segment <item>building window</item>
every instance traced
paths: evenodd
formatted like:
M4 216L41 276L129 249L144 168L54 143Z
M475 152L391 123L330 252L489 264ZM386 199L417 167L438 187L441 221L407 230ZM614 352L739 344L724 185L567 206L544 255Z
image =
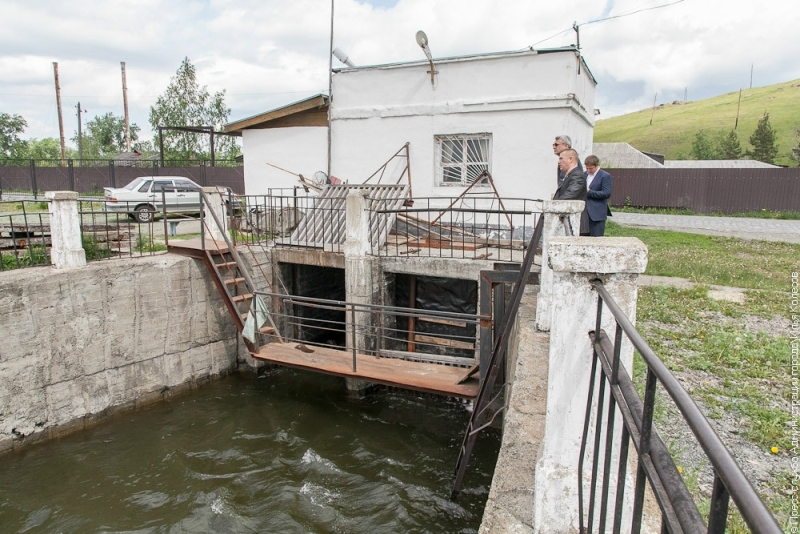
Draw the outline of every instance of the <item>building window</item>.
M457 135L435 136L436 148L436 185L442 186L453 185L469 185L475 183L479 179L478 184L485 184L489 181L482 174L491 170L491 134L466 134Z

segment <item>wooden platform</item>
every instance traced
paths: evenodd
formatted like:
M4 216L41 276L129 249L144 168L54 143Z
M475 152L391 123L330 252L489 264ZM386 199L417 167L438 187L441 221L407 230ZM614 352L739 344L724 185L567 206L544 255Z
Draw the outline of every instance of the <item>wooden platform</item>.
M449 396L465 398L476 398L479 386L478 378L473 377L461 384L457 383L470 371L464 368L419 362L357 354L357 372L352 371L352 352L314 346L302 346L314 352L305 352L298 348L298 343L281 343L273 342L261 347L254 358L276 364L339 376L348 377L408 389Z
M206 250L210 251L227 252L228 250L227 244L223 241L216 241L210 238L205 238L205 249L203 246L200 238L185 240L168 240L168 248L169 252L191 256L201 255Z

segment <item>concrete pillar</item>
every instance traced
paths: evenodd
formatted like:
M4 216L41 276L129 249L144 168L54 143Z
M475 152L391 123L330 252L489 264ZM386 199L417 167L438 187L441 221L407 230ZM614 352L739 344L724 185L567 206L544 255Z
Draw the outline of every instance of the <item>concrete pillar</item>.
M80 219L78 211L78 193L70 191L52 191L45 193L45 197L50 200L49 205L51 245L51 262L56 269L76 268L86 265L85 253L82 247Z
M377 258L370 255L370 234L368 200L368 190L351 190L346 199L346 239L343 247L345 258L345 285L347 302L359 304L372 304L376 302L376 287L380 287L381 275ZM372 313L356 312L354 317L348 310L347 317L347 347L356 347L359 353L376 348L368 346L368 334L372 325ZM347 379L347 388L351 393L362 394L373 384L361 380ZM353 318L355 322L355 336L353 328Z
M225 201L225 193L220 191L215 187L203 187L203 191L207 194L210 202L205 208L214 212L223 227L219 227L210 213L206 213L205 220L207 236L217 241L224 241L228 228L227 209Z
M635 321L639 274L644 272L647 262L647 247L636 238L553 237L548 242L548 260L552 273L552 307L545 433L536 467L534 498L535 531L545 533L578 532L578 465L590 376L592 352L588 332L595 329L597 294L589 283L598 277L628 317ZM622 343L621 362L632 376L633 349L629 343ZM602 326L613 340L615 334L611 312L605 309ZM583 487L589 488L588 476ZM615 433L622 428L617 423Z
M544 219L542 243L542 265L540 277L541 289L537 300L536 328L541 331L550 331L550 325L552 298L552 287L553 273L547 261L548 245L553 238L561 236L578 236L580 229L580 215L584 208L584 201L562 200L543 201L543 211Z

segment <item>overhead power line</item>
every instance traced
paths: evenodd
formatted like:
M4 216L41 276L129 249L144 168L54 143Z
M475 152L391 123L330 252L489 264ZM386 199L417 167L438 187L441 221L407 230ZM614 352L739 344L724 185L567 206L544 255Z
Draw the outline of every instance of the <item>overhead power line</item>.
M567 32L575 30L582 26L633 15L642 12L663 8L683 2L685 0L677 0L670 3L660 5L646 8L639 9L623 14L610 16L585 22L580 24L576 24L540 41L530 45L531 49L540 44L554 38Z

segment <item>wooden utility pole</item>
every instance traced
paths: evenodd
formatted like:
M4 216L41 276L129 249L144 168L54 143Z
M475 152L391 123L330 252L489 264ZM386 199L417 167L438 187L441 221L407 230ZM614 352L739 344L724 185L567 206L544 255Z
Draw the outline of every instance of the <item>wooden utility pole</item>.
M737 111L734 129L735 131L738 127L738 123L740 107L742 91L742 89L740 88L738 101L737 106Z
M60 139L61 155L61 165L66 167L66 156L64 132L62 111L59 80L58 69L58 62L53 62L54 73L58 115Z
M130 127L127 97L126 71L125 62L121 62L122 89L123 93L124 116L125 130L126 151L131 152Z
M684 105L687 101L687 99L688 87L685 87L684 96Z
M657 94L657 92L654 97L654 101L653 106L651 112L650 125L652 125L654 112L656 104Z

